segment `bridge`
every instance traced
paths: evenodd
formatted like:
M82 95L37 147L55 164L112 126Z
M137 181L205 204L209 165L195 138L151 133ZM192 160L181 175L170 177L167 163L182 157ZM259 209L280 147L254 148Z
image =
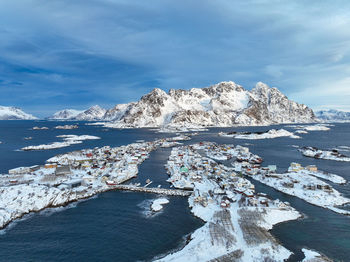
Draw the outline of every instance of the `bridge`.
M192 191L177 189L155 188L143 187L142 187L131 185L113 185L115 186L111 186L111 189L127 191L141 192L150 193L167 195L172 196L187 196L191 195L193 191Z

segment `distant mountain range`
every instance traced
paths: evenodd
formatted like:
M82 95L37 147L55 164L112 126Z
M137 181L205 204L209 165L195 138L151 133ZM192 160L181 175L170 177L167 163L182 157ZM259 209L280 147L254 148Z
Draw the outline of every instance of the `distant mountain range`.
M85 111L81 112L73 110L64 110L56 113L49 119L74 120L103 121L112 121L116 126L125 127L149 127L172 126L222 126L245 125L263 125L283 123L298 123L315 122L316 118L312 110L305 105L299 104L290 100L276 88L270 88L266 84L259 82L251 91L245 90L242 86L238 85L233 82L222 82L206 88L193 88L189 90L176 90L172 89L167 93L160 89L156 88L149 93L141 97L139 101L126 104L119 104L108 110L106 110L98 106L92 107Z
M0 106L0 120L33 120L38 119L38 118L30 114L28 114L24 112L19 108L15 107L10 107Z
M320 120L332 122L343 122L350 121L350 112L348 112L336 110L330 109L332 110L324 110L318 111L317 110L316 115Z

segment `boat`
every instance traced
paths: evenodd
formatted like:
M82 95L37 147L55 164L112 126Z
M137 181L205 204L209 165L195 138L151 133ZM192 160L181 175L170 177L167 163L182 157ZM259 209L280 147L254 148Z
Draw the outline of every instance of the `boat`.
M117 183L111 180L107 180L106 183L106 184L111 186L115 185L119 185Z

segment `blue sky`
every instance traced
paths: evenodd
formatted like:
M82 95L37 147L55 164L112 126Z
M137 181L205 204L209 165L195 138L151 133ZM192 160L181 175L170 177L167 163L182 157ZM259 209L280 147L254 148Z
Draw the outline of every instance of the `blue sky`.
M103 0L34 0L12 1L0 0L0 105L21 107L26 111L42 117L64 108L84 109L96 104L106 107L136 100L155 87L164 89L202 87L222 81L232 80L250 90L259 80L278 88L290 98L310 106L315 109L330 108L350 110L350 1L282 1L268 0L243 1L221 0L182 1L152 0L145 1Z

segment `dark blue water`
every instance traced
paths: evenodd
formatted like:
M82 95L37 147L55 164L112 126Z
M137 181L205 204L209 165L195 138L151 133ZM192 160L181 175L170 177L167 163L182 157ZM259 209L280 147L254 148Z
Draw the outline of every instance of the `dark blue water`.
M185 198L169 197L170 202L160 214L150 217L146 215L149 202L157 196L147 194L112 192L107 192L87 201L82 202L73 208L69 208L52 213L48 212L32 215L6 230L0 237L0 260L9 261L127 261L150 260L156 256L180 247L183 243L183 237L203 224L191 215ZM60 153L103 145L117 146L130 143L140 139L148 141L161 137L172 136L171 134L159 134L147 129L114 130L104 131L102 127L80 124L80 128L75 130L30 130L34 125L52 127L65 122L0 121L0 153L1 157L0 172L5 172L10 168L26 165L41 164L48 158ZM259 183L254 182L258 191L291 203L293 207L305 214L306 218L278 225L271 231L281 243L296 254L289 261L298 261L303 257L299 249L304 247L315 249L336 260L347 261L350 256L350 218L311 205L297 198L286 195ZM342 145L350 146L350 124L338 124L326 133L317 131L301 135L302 139L281 138L262 140L240 140L216 136L219 130L232 131L258 131L267 130L267 127L246 127L222 129L213 129L203 133L184 143L193 143L201 141L214 141L220 143L242 144L249 143L251 151L262 156L265 160L264 164L277 164L280 170L284 171L293 160L304 165L315 164L321 169L340 175L350 181L350 163L315 159L303 157L292 145L307 146L316 146L322 148L330 148ZM168 187L164 166L171 149L160 149L151 153L150 157L140 167L140 175L133 181L144 184L146 179L150 178L156 186ZM57 141L61 141L54 136L62 134L84 134L100 136L101 140L85 141L81 144L56 150L23 152L15 150L27 145L33 145ZM347 184L342 186L333 185L346 196L350 198L350 186ZM27 136L32 136L33 140L22 140Z

